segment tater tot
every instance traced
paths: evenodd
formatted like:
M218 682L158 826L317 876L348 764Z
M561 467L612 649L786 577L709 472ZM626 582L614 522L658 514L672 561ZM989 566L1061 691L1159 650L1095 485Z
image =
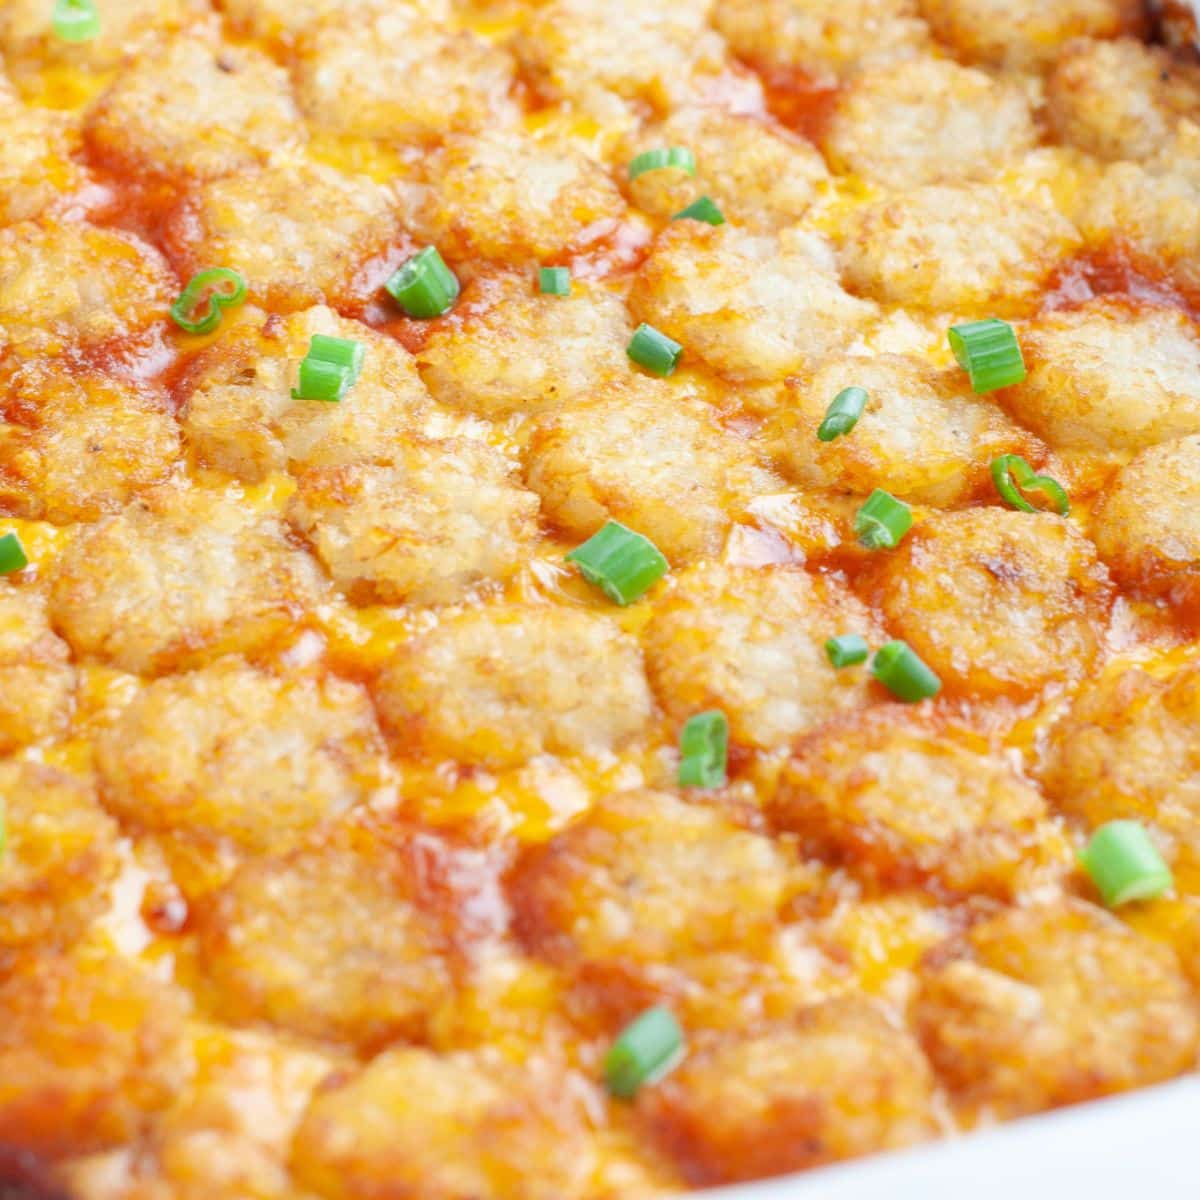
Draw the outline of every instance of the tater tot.
M848 288L883 303L977 317L1027 315L1039 305L1045 285L1058 264L1080 245L1080 238L1068 220L1050 207L1017 202L998 188L980 184L928 185L856 210L842 231L839 258Z
M1036 133L1026 96L1020 90L981 71L946 60L927 57L904 61L891 68L866 74L853 81L839 98L823 140L823 148L835 172L852 172L890 188L905 189L927 184L989 179L1002 164L1035 145Z
M1019 453L1037 461L1044 453L1033 438L1011 422L991 400L973 395L961 372L934 369L911 357L884 354L873 357L832 355L810 376L789 380L764 426L762 439L785 474L802 485L866 495L878 486L905 500L934 504L950 504L993 489L988 469L992 459L1000 453ZM824 443L815 435L832 401L847 386L863 387L869 398L851 436Z
M483 443L461 439L399 443L385 462L353 464L304 472L288 512L292 525L306 537L333 578L352 600L361 602L435 604L466 600L479 584L500 584L515 575L535 551L539 505L536 495L519 484L504 457Z
M597 1165L583 1092L551 1064L533 1060L518 1067L494 1055L466 1053L440 1055L419 1047L395 1047L380 1055L357 1074L321 1091L305 1116L294 1145L297 1178L327 1200L351 1200L390 1192L417 1200L486 1200L583 1200L594 1194L587 1185Z
M929 32L920 15L918 0L727 0L714 6L713 21L737 54L765 67L796 70L821 80L850 76L859 70L929 49Z
M384 460L399 451L403 438L425 428L436 413L410 355L395 341L321 306L279 319L254 315L195 357L182 386L184 434L200 462L254 484L276 471L336 467L363 460ZM336 404L295 398L299 368L314 334L359 342L364 348L363 369L343 400Z
M694 222L673 223L660 236L638 274L628 301L635 319L650 324L683 345L683 361L696 357L733 381L770 381L783 379L842 347L874 314L874 306L843 291L828 247L821 239L795 226L776 237L754 235L728 225L716 228Z
M42 738L51 738L66 732L72 713L76 676L67 644L51 629L44 590L6 584L0 590L0 753L10 753Z
M1182 312L1119 298L1099 298L1073 310L1047 313L1020 332L1028 370L1027 380L1004 393L1005 402L1016 417L1057 448L1098 452L1136 451L1174 437L1200 432L1200 333L1195 322Z
M530 850L518 862L508 882L519 934L532 949L553 961L571 963L630 960L649 965L762 943L773 927L787 891L787 859L769 839L738 828L712 809L687 804L664 793L632 792L610 796L597 803L582 819L546 844Z
M574 405L536 425L527 454L529 485L541 496L548 518L580 542L597 531L608 519L618 520L650 538L673 563L719 554L732 516L756 496L781 490L783 483L758 461L748 441L724 430L707 404L678 397L665 386L649 379L613 389L592 403Z
M198 664L221 653L257 650L290 634L297 616L321 594L318 572L312 560L292 546L279 519L260 516L229 495L167 487L82 531L51 569L49 612L76 653L131 672L161 673Z
M937 1127L931 1070L911 1035L891 1024L881 1011L868 1002L847 998L802 1009L792 1020L712 1042L687 1058L680 1069L639 1097L636 1117L663 1149L675 1159L689 1183L699 1186L727 1183L802 1170L852 1156L909 1145L927 1139Z
M1062 810L1081 819L1091 830L1113 820L1140 820L1150 828L1168 860L1192 873L1200 863L1200 793L1196 772L1200 759L1200 669L1190 663L1159 679L1135 667L1090 683L1081 690L1049 737L1040 774L1049 795Z
M516 53L541 92L557 100L567 100L587 111L620 119L625 116L624 103L639 102L661 112L687 100L703 98L707 87L726 66L724 41L706 27L709 0L688 0L668 6L649 5L632 0L552 0L537 7L515 40Z
M355 275L366 261L386 251L399 235L398 216L389 190L365 176L352 177L315 162L291 162L208 182L192 190L168 219L164 241L182 278L213 265L234 265L246 280L250 298L280 312L294 311L315 304L349 304Z
M1104 159L1140 161L1158 155L1173 139L1180 123L1200 107L1200 71L1194 65L1161 49L1128 38L1115 41L1079 41L1065 48L1047 80L1047 113L1051 125L1060 140Z
M355 1046L369 1052L393 1040L424 1037L435 1008L450 988L447 944L427 857L440 853L433 837L414 840L378 836L366 829L347 828L282 857L260 857L247 862L200 908L198 924L203 970L218 990L218 1005L224 1018L240 1024L265 1021L300 1035Z
M491 418L553 410L629 371L626 350L634 328L621 298L604 288L573 279L570 296L541 295L532 276L508 273L485 280L464 313L430 335L417 358L421 374L433 397L450 408Z
M545 147L517 133L492 130L475 137L454 137L425 166L430 188L428 201L414 217L422 234L450 257L481 257L490 259L552 261L613 231L626 209L620 191L600 166L582 154L565 147Z
M1147 15L1140 0L920 0L921 10L936 37L947 44L961 61L997 67L1036 68L1050 66L1072 37L1109 38L1146 32Z
M51 1159L119 1147L136 1136L150 1115L162 1110L187 1082L192 1068L183 1026L191 1003L184 990L155 976L145 965L114 955L101 959L45 951L20 960L0 983L0 1004L7 1017L0 1027L0 1138L6 1146Z
M686 145L692 150L698 167L694 177L679 169L650 170L629 181L626 188L634 204L645 212L667 221L705 194L715 201L725 219L756 232L775 232L801 219L812 204L829 173L819 152L804 139L752 116L729 114L713 108L679 108L661 123L642 130L631 142L629 156L661 146Z
M0 945L7 951L71 945L104 910L117 869L117 825L99 804L94 788L87 781L35 762L14 760L0 763L0 800L3 804L5 836L3 872L0 876Z
M680 726L692 715L715 707L725 711L732 738L750 747L778 747L837 713L867 704L870 692L862 671L836 671L823 650L826 639L850 630L875 640L880 635L875 622L863 605L837 579L794 569L757 568L702 564L673 578L644 634L648 669L661 704Z
M13 75L24 80L32 76L44 65L63 66L86 73L98 73L118 68L127 55L141 46L199 22L212 11L207 0L96 0L100 29L98 35L81 43L57 38L42 0L8 0L0 11L0 51Z
M210 179L249 170L267 163L273 154L296 148L305 140L305 132L291 94L286 73L260 52L222 47L214 39L199 36L176 38L131 63L88 113L84 132L91 150L111 168L144 176L167 174L186 181Z
M0 350L8 344L27 354L55 354L74 346L90 347L146 333L151 326L166 319L167 308L178 292L172 272L157 251L134 235L77 222L46 224L21 223L0 230Z
M972 928L961 943L936 952L925 969L915 1011L920 1036L938 1072L957 1098L1001 1116L1013 1116L1150 1084L1175 1074L1194 1059L1200 1029L1192 997L1171 950L1143 938L1103 911L1075 900L1008 910Z
M1162 599L1190 622L1200 617L1200 435L1193 435L1147 448L1120 470L1106 488L1096 510L1092 534L1100 554L1118 582L1144 596Z
M576 755L605 753L629 745L649 721L653 707L637 643L606 617L567 608L495 604L477 607L443 619L437 627L401 649L381 671L374 690L383 717L403 750L498 767L518 765L540 754ZM455 689L447 691L445 680L455 679Z
M1050 684L1075 679L1087 673L1100 653L1112 590L1105 570L1097 561L1094 546L1063 518L1047 513L1032 514L988 508L933 514L881 561L878 600L891 629L909 643L950 692L989 697L1034 695Z
M81 139L78 117L27 106L7 94L0 82L0 117L6 134L0 147L0 226L30 219L65 207L86 183L88 176L78 160Z
M73 370L46 364L28 364L0 388L0 504L24 518L57 522L90 521L120 509L141 491L166 480L180 454L180 433L163 392L151 386L141 386L98 372Z
M157 680L147 685L96 740L96 763L107 805L133 828L168 832L173 829L229 841L240 849L258 852L285 846L322 819L340 814L369 796L382 747L369 700L359 687L337 679L318 680L273 676L232 658L181 676Z
M1040 794L1000 758L969 749L949 732L889 707L836 719L800 740L783 772L768 809L777 826L797 834L805 845L873 882L893 886L934 884L965 893L1013 894L1022 881L1018 865L1035 851L1046 806Z
M307 118L319 129L337 134L402 141L438 141L450 132L469 132L516 121L517 110L508 93L513 84L513 63L505 51L470 32L451 32L403 7L395 7L366 18L324 23L303 41L295 68L297 102Z

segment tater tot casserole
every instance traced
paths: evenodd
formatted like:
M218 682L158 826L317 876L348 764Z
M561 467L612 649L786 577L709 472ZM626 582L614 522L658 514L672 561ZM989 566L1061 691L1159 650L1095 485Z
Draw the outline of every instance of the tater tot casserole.
M1191 6L1113 0L0 0L0 1198L18 1200L640 1200L801 1171L1165 1081L1196 1068L1200 1039L1200 61Z

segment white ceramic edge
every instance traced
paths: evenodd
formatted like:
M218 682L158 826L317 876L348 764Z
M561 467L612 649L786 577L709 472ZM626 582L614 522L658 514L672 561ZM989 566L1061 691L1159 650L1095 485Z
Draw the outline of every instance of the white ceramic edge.
M1190 1076L1154 1088L1011 1123L968 1136L832 1168L700 1193L708 1200L1052 1200L1196 1200L1200 1195L1200 1077Z

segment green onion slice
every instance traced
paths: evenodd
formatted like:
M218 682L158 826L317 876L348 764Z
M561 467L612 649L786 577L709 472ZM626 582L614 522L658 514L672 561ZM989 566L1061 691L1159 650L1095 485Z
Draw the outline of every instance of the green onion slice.
M357 381L365 360L366 346L358 340L314 333L311 338L307 357L321 360L347 369L352 374L352 382Z
M958 362L968 373L973 391L979 395L1021 382L1026 378L1026 369L1016 332L1012 325L1000 319L991 318L950 327L948 335L950 346Z
M896 547L913 524L912 510L904 503L882 489L875 489L858 511L855 518L855 533L860 543L869 550L888 549Z
M1048 499L1059 514L1066 517L1070 510L1069 497L1064 487L1051 477L1037 474L1023 457L1013 454L1005 454L994 459L991 464L991 475L997 490L1006 503L1015 509L1031 513L1039 511L1020 494L1024 492L1040 492Z
M660 377L668 377L674 372L682 353L682 346L650 325L642 323L638 327L627 347L627 353L630 359Z
M246 297L246 282L238 272L228 268L220 267L203 270L193 276L180 295L170 307L170 315L177 325L189 334L205 335L214 331L220 324L224 309L240 305Z
M338 364L309 356L300 363L298 377L298 386L291 391L292 399L337 403L345 396L352 384L350 371Z
M63 41L71 43L82 43L93 39L101 33L100 17L94 0L56 0L52 18L52 26L56 37Z
M366 346L356 340L318 334L312 336L307 354L300 364L298 387L291 392L294 399L336 402L341 400L358 379L365 359Z
M911 703L936 696L941 689L941 680L903 640L894 640L886 644L875 653L871 668L873 676L899 699Z
M672 1013L664 1007L656 1006L645 1011L623 1030L605 1056L604 1071L609 1093L621 1099L632 1099L641 1087L658 1081L682 1061L684 1054L683 1032Z
M676 146L651 149L635 156L628 165L629 180L633 180L650 171L671 167L682 170L693 177L696 173L696 162L692 151L685 147Z
M28 564L29 560L19 539L15 533L10 532L0 537L0 574L8 574L24 569Z
M566 296L571 294L571 277L570 270L565 267L540 267L539 272L539 285L541 293L551 295Z
M1161 895L1173 886L1173 875L1143 825L1133 820L1118 820L1107 823L1095 831L1087 845L1079 854L1079 858L1099 892L1106 906L1116 908L1132 901L1151 899Z
M459 295L460 288L457 278L444 261L436 247L428 246L404 263L386 282L385 289L409 317L420 319L431 319L442 315L450 309Z
M685 787L714 788L723 786L726 782L729 729L726 715L721 710L709 710L691 717L685 724L680 737L680 762L678 772L678 784Z
M713 226L719 226L725 223L725 219L720 209L712 199L705 194L683 209L673 215L672 220L689 219L700 221Z
M869 653L868 642L859 634L846 634L827 639L825 643L825 651L832 666L839 669L847 666L856 665L865 661Z
M841 390L830 404L817 432L818 439L823 442L829 442L851 431L863 414L868 398L867 392L860 387L851 386Z
M599 588L617 604L624 606L636 601L668 571L668 561L651 541L618 522L609 520L597 533L566 555L566 560L576 564L584 578Z

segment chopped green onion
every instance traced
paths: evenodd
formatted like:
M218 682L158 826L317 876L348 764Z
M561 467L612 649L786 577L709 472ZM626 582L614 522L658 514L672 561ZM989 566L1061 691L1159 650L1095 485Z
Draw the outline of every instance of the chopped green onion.
M571 294L571 277L570 270L565 267L541 267L539 271L539 284L541 293L551 295L566 296Z
M605 1056L604 1069L607 1086L611 1094L622 1099L631 1099L642 1086L659 1081L682 1060L684 1053L683 1033L673 1014L666 1007L656 1006L645 1011L623 1030Z
M872 662L872 675L900 699L910 703L933 697L941 690L941 683L938 677L903 640L894 640L886 644L877 651Z
M365 344L357 340L318 334L311 336L307 357L321 360L347 369L352 375L351 382L355 382L360 374L364 363L366 350Z
M203 270L194 275L169 310L172 318L179 327L189 334L204 335L213 332L220 324L224 309L239 305L244 301L247 290L245 280L238 272L228 268L220 267Z
M685 724L680 737L680 762L678 772L679 786L705 788L721 787L725 784L729 733L727 717L721 710L710 710L691 717Z
M292 399L331 402L339 402L346 394L352 383L350 372L337 364L309 356L300 363L298 377L298 386L291 391Z
M829 442L851 431L861 417L868 399L868 394L863 388L851 386L841 390L830 404L817 432L818 439L823 442Z
M436 247L428 246L404 263L386 282L385 289L409 316L418 319L429 319L443 315L451 308L458 296L460 288L457 278L444 261Z
M854 633L830 638L825 641L825 650L832 667L839 668L858 664L865 661L869 653L868 642L861 636Z
M623 606L636 601L668 571L668 561L651 541L616 521L609 520L597 533L566 555L566 560L576 564L584 578L599 588L616 603Z
M28 558L17 535L11 532L0 537L0 574L8 574L24 569L28 564Z
M700 197L682 210L674 214L671 220L690 219L700 221L713 226L719 226L725 223L725 219L720 209L712 199L706 195Z
M365 345L355 340L316 334L311 337L308 351L299 368L298 387L291 392L293 399L337 402L341 400L358 379L365 357Z
M1012 325L1002 320L991 318L952 326L948 334L950 346L958 362L968 373L973 391L979 395L1021 382L1026 378L1026 369L1017 335Z
M646 151L635 156L629 164L628 170L630 181L650 171L670 167L679 169L694 177L696 173L696 163L692 151L685 147L658 148Z
M858 511L855 518L855 532L860 543L869 550L890 549L898 545L913 523L911 508L882 489L875 489Z
M1001 497L1013 508L1030 513L1039 511L1023 497L1022 491L1037 491L1045 495L1060 515L1065 516L1070 512L1069 496L1064 488L1050 476L1037 475L1024 458L1012 453L997 457L991 464L991 475Z
M56 37L63 41L71 43L81 43L94 39L101 31L100 17L94 0L56 0L53 12L52 25Z
M682 346L650 325L642 322L635 332L627 348L629 358L653 373L661 377L671 376L682 354Z
M1144 827L1138 822L1130 820L1116 820L1097 828L1084 850L1079 853L1079 858L1099 892L1106 906L1116 908L1129 902L1155 898L1170 889L1173 884L1172 874Z

